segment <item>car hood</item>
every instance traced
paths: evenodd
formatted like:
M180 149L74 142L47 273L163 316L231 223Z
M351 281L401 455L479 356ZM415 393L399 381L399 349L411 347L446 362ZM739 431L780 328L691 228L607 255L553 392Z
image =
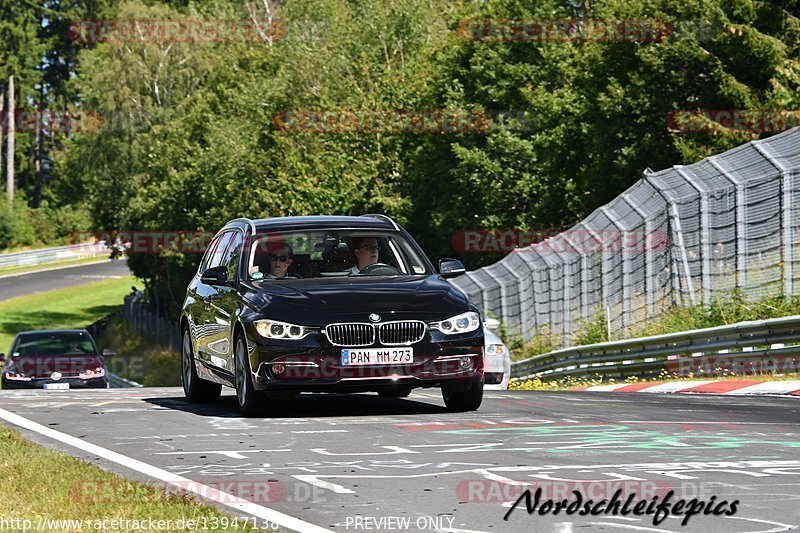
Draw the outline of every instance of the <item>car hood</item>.
M408 319L417 319L427 321L440 320L469 310L469 302L465 295L439 276L409 277L370 277L365 279L337 278L281 282L272 280L252 283L244 296L261 316L304 325L323 325L333 322L347 321L368 322L370 313L381 315L381 321Z
M41 356L20 356L10 357L2 372L18 373L28 377L39 378L50 378L53 373L58 372L64 377L74 377L88 370L94 370L99 367L104 368L104 362L99 356L83 355L78 356L58 355L43 355Z

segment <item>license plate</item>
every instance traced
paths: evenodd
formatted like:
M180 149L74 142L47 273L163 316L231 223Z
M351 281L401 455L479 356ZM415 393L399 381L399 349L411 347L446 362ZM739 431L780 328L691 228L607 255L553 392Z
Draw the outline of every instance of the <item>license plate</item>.
M343 349L341 355L342 366L374 365L377 364L396 364L409 363L413 362L413 348L373 348L369 349Z
M69 383L45 383L44 385L44 389L47 390L67 390L70 388Z

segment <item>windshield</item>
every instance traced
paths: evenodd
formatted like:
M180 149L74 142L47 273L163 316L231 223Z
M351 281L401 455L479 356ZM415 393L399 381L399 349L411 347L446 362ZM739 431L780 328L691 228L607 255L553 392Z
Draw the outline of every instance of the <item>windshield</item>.
M43 356L58 355L91 356L96 355L96 351L92 342L86 333L70 333L26 335L21 337L14 351L13 356Z
M417 276L430 274L426 262L402 234L347 230L327 230L284 233L258 233L249 244L246 264L249 277L253 280L286 279L303 279L329 277L382 276Z

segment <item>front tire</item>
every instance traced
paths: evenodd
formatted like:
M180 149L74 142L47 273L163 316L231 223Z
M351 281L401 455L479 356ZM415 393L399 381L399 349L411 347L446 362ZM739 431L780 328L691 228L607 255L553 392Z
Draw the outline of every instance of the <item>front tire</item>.
M450 412L459 412L474 411L478 409L482 403L484 384L482 381L474 383L465 391L460 392L454 391L449 391L445 388L441 389L445 405Z
M202 379L197 375L194 356L190 334L188 329L184 329L181 354L182 376L182 380L185 397L191 402L196 403L213 402L217 400L221 393L221 385Z
M267 396L259 391L255 390L253 384L249 361L245 343L240 333L236 338L235 347L235 376L236 394L240 412L247 417L252 417L261 415L265 412Z

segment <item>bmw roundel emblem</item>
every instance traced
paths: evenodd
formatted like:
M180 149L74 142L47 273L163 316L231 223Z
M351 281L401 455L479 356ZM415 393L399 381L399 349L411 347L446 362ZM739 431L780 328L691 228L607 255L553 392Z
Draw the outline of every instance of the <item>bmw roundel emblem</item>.
M373 322L379 322L381 319L380 315L376 314L377 313L373 313L368 316L369 320Z

